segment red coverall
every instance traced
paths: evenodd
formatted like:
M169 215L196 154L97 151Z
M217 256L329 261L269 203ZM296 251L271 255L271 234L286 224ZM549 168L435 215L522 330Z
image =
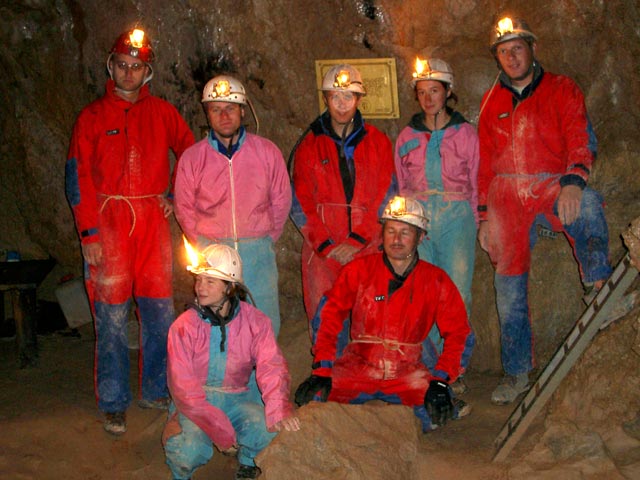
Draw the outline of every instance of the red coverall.
M332 377L332 388L328 400L347 403L362 395L372 395L379 392L387 396L397 396L402 404L415 407L422 406L429 381L436 377L453 383L459 375L461 356L470 330L465 307L457 288L442 269L420 260L406 277L401 287L389 294L390 281L398 278L386 263L381 252L356 259L344 266L331 290L326 294L327 300L319 311L320 323L314 350L313 374ZM422 343L427 337L435 321L445 342L443 351L433 371L429 372L421 360ZM343 327L343 320L351 313L350 340L340 358L336 359L337 337Z
M106 412L124 411L130 402L128 353L126 333L130 296L135 296L141 327L141 393L143 398L153 400L167 396L166 377L166 341L168 329L174 317L172 293L172 262L170 230L160 202L170 186L169 148L177 158L194 142L194 137L185 121L171 104L150 94L148 86L143 86L135 103L131 103L116 95L114 82L108 79L105 95L82 110L75 124L66 165L66 189L82 244L99 242L102 249L102 263L88 268L86 283L95 317L96 339L96 392L99 408Z
M500 83L485 94L479 123L480 163L478 178L478 208L481 221L487 221L488 237L487 249L495 269L496 302L501 328L502 364L507 375L527 373L534 367L533 339L528 307L528 275L537 222L547 223L554 231L563 232L569 240L579 264L583 282L588 283L608 278L611 272L608 257L608 230L600 195L586 185L593 164L597 142L588 118L583 94L573 80L567 77L546 72L537 66L532 83L519 93L511 90L504 72ZM570 226L562 224L554 209L561 189L564 185L574 185L583 188L579 216Z
M553 207L561 188L560 178L566 178L568 183L585 186L594 160L595 138L590 138L591 127L588 121L583 95L576 84L568 77L545 72L531 96L514 105L513 94L508 88L498 84L483 100L484 109L479 121L480 155L481 160L478 178L478 199L480 220L487 220L491 215L492 225L489 252L499 275L520 275L530 270L530 246L529 231L537 215L544 212L555 231L563 231L563 226L553 212Z
M294 202L292 219L304 237L302 252L302 276L305 308L310 321L313 317L321 298L332 285L342 266L339 262L326 256L337 246L345 242L360 249L357 256L362 256L376 251L380 243L379 209L386 204L385 199L396 191L392 145L387 136L374 127L363 122L358 114L353 133L346 141L352 148L355 184L351 202L347 204L339 163L338 147L335 140L327 132L327 113L311 124L311 130L296 149L293 177Z

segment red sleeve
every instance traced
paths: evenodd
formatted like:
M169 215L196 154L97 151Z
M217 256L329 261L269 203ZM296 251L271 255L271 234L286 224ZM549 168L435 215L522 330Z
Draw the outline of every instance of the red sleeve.
M565 141L567 153L566 158L566 170L564 175L575 175L581 178L586 184L593 164L596 147L596 140L587 113L584 97L578 86L570 78L561 76L560 88L557 89L558 95L558 103L564 107L559 109L560 119L561 136Z
M331 376L331 367L336 358L337 338L343 327L344 320L349 314L355 304L358 288L361 282L359 278L359 266L364 264L358 260L345 265L342 269L332 288L326 294L327 300L317 313L320 317L320 323L314 348L314 374L324 376Z
M87 107L79 116L74 126L66 164L66 189L67 197L73 210L76 227L82 244L98 242L98 211L96 191L92 177L91 164L95 157L94 146L96 142L94 130L94 125L99 124L100 118Z
M309 132L296 151L294 156L293 185L294 191L305 218L304 224L296 223L306 242L311 245L315 252L322 256L326 256L336 245L337 239L332 239L329 232L321 218L317 209L318 201L317 197L318 187L316 183L318 179L315 172L317 164L321 161L318 150L322 148L321 142L313 132ZM320 246L326 247L319 251ZM328 247L328 242L334 242Z
M489 186L495 175L492 166L492 162L495 154L490 125L491 120L490 107L490 96L496 93L495 90L500 87L495 87L485 94L481 104L484 107L479 119L478 127L479 145L479 156L480 158L478 172L478 212L479 220L484 222L487 218L486 206Z
M361 249L369 245L372 240L377 238L380 230L379 221L379 212L384 205L386 200L396 193L397 185L393 180L395 175L395 169L392 144L387 135L367 125L367 136L356 149L355 154L364 157L362 164L367 165L363 172L358 173L356 168L356 188L365 194L358 194L358 198L353 201L359 204L365 203L366 211L366 219L351 229L356 238L351 237L347 241L353 246ZM360 146L365 147L359 151Z
M444 340L444 347L433 372L437 376L438 371L447 372L449 382L455 382L460 372L461 357L468 337L471 331L469 324L465 306L457 288L451 279L443 271L440 280L440 294L437 300L436 322L441 336Z

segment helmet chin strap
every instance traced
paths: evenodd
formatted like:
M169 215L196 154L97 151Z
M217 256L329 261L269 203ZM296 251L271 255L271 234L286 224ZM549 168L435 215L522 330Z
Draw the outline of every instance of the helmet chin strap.
M132 94L139 90L145 85L152 79L154 74L152 66L149 63L145 62L145 64L149 69L149 73L144 80L142 84L138 89L134 90L128 90L122 89L116 86L115 90L122 93L126 95ZM113 76L113 71L111 67L111 60L113 56L112 52L107 59L106 65L110 76L111 80L115 80Z

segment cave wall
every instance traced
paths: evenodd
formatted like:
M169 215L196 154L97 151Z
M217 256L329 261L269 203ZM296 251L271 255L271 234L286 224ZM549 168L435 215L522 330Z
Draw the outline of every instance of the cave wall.
M371 121L394 139L417 108L408 81L416 54L438 56L450 62L455 72L459 111L475 123L482 93L491 86L498 72L488 50L490 29L503 12L525 17L539 38L538 58L547 70L570 75L582 86L599 142L599 157L590 182L605 195L613 262L623 254L619 234L640 211L638 165L640 114L640 77L636 60L640 54L639 9L637 0L541 1L457 0L327 0L320 2L257 0L185 1L153 0L98 2L94 0L20 0L0 5L0 154L2 173L0 181L0 249L19 250L24 258L54 257L66 272L81 273L79 245L64 192L64 163L73 122L80 109L104 91L107 52L118 34L139 22L152 37L157 58L151 92L174 103L199 138L206 121L198 101L203 84L218 71L233 71L244 83L260 118L260 133L276 142L286 157L300 135L318 113L314 63L315 59L396 57L401 119ZM542 240L534 251L531 278L531 304L539 363L549 358L582 310L578 272L567 243L562 239ZM499 345L491 267L485 254L478 247L474 285L473 323L479 339L471 368L499 370ZM277 246L283 320L303 320L299 264L301 239L289 221ZM179 229L174 221L176 302L181 305L191 297L189 277L184 273Z

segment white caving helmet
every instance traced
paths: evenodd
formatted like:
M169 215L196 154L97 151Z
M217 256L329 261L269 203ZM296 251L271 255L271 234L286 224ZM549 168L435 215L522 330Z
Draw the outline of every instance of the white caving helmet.
M321 91L350 91L362 95L366 95L366 91L363 84L360 72L355 68L348 64L338 64L330 68L325 74L323 78Z
M453 89L454 81L453 71L448 63L440 59L434 58L423 60L416 58L415 69L412 75L411 84L414 89L417 82L424 80L434 80L446 83L449 88Z
M206 247L200 254L204 262L197 266L189 268L191 272L197 275L204 275L216 278L233 283L243 283L242 262L239 253L233 248L224 244L214 244Z
M414 226L422 230L427 233L427 226L429 221L423 207L416 199L409 197L396 196L389 201L382 214L379 220L383 225L386 220L393 220L403 222Z
M490 48L492 53L495 54L498 45L501 43L519 38L522 38L530 44L537 41L537 37L532 33L527 23L521 19L512 19L509 17L505 17L500 19L492 31L490 41Z
M224 102L235 103L243 105L247 105L247 98L245 89L241 82L232 76L224 75L218 75L208 81L204 88L201 101L202 103L211 102Z

